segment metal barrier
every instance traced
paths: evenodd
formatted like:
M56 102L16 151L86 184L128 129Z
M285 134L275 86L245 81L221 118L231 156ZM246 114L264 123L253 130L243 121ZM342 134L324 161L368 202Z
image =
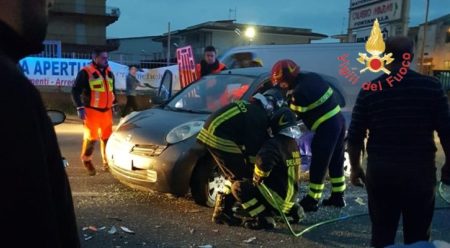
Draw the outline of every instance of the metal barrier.
M439 80L443 86L444 90L448 92L450 91L450 70L434 70L433 72L433 76L434 76L439 79Z

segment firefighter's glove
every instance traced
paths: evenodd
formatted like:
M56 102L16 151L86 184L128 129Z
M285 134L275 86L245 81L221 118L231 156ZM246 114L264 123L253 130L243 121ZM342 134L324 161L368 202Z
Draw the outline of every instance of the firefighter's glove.
M85 108L83 107L78 107L77 109L77 113L78 117L82 120L85 120L86 115L85 110Z
M258 176L255 172L253 175L253 185L256 186L260 185L263 181L264 177Z
M445 184L450 186L450 165L449 163L445 163L441 170L441 182Z
M350 179L351 183L355 186L364 187L365 183L365 173L362 167L358 167L354 168L353 167L351 168Z

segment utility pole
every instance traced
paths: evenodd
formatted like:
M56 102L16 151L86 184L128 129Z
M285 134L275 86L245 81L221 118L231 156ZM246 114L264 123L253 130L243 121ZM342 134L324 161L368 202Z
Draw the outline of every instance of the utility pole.
M426 31L428 23L428 19L429 5L429 0L426 0L426 7L425 22L423 26L423 36L421 50L420 55L421 53L421 73L425 73L424 58L424 50L426 42Z
M170 22L168 22L168 33L167 50L167 60L166 62L168 67L170 65L170 61L171 49L171 36L170 31L171 33L170 28Z

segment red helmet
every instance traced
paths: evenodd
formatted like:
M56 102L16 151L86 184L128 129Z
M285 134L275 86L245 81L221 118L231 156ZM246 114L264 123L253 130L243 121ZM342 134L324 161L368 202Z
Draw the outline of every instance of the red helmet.
M284 59L276 62L272 68L271 74L271 78L273 85L276 85L281 82L286 82L290 85L292 84L294 80L297 76L299 74L300 68L294 61L288 59Z

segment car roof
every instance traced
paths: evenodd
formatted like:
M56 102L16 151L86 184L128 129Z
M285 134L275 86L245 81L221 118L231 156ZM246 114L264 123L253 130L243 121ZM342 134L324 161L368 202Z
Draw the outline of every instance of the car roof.
M270 68L260 67L248 67L246 68L242 68L226 70L224 70L219 74L228 74L245 75L257 77L264 75L262 74L266 74L270 73L271 69Z

